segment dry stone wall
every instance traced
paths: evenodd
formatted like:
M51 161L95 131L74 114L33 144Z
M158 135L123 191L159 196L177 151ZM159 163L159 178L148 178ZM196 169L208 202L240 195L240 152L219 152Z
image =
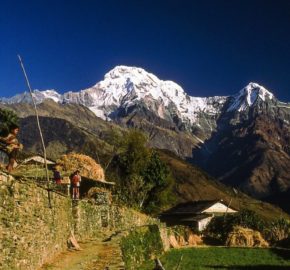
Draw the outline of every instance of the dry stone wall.
M77 239L83 240L87 238L97 237L106 232L128 230L140 226L152 224L157 223L156 219L151 218L132 209L129 209L124 207L120 207L116 205L112 205L104 204L105 205L94 204L91 202L81 201L78 202L78 206L74 208L75 232Z
M92 200L86 201L72 202L69 198L57 193L51 192L51 196L52 208L49 207L47 190L39 186L31 180L23 179L16 180L12 177L0 172L0 270L29 270L36 269L44 263L51 260L55 255L67 248L67 240L73 231L78 240L82 240L101 237L107 232L120 231L144 225L156 223L156 220L131 209L109 204L95 204Z
M46 190L39 187L33 182L23 182L17 181L12 177L4 174L0 174L0 265L0 269L7 269L28 270L33 269L51 257L64 249L72 227L72 221L70 201L59 195L52 194L52 200L53 208L49 208L48 203L48 194Z

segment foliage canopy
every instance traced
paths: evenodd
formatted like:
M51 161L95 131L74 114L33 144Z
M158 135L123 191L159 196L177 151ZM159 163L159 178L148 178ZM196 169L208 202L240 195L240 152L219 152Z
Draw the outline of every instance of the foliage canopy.
M19 119L15 112L14 112L11 110L4 109L0 108L0 136L5 137L3 136L7 136L13 126L19 126Z
M113 164L117 170L119 178L118 181L119 198L129 206L149 212L156 212L156 208L165 203L169 197L167 189L171 184L172 182L168 168L160 159L158 153L147 146L148 140L146 136L139 131L131 129L126 136L124 136L118 140L114 139L118 146Z

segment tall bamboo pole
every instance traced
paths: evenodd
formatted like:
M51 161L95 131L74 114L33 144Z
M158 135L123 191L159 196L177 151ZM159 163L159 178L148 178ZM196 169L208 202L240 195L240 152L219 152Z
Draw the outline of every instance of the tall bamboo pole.
M18 55L18 59L19 59L22 70L28 87L31 97L34 107L37 123L38 128L41 140L43 151L45 167L46 177L47 183L48 197L49 205L50 209L52 207L51 205L50 188L50 184L48 170L47 163L46 150L43 137L42 131L40 126L39 117L35 100L33 96L33 94L31 86L27 75L25 70L23 62L20 55Z

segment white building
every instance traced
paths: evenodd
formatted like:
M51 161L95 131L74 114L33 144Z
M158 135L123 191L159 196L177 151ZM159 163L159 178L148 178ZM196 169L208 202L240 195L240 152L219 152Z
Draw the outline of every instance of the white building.
M169 225L187 225L196 227L197 230L200 231L204 230L214 216L230 214L236 213L238 211L228 206L228 204L222 201L218 200L209 200L205 201L195 201L183 203L176 206L168 210L161 215L161 220L165 222Z

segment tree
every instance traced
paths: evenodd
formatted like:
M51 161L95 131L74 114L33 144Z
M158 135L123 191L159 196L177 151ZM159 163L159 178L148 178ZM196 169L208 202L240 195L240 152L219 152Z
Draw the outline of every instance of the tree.
M123 201L128 205L132 207L140 209L142 207L142 203L144 196L147 192L148 187L144 181L142 173L147 166L150 158L150 150L146 147L147 139L144 134L139 131L135 130L130 130L127 135L123 137L122 143L119 144L119 152L115 160L115 164L118 169L119 181L117 188L119 192L119 198Z
M118 156L118 161L123 177L129 177L132 175L141 175L143 170L147 165L149 161L150 157L150 150L146 147L147 139L145 135L139 131L135 130L131 130L125 138L124 138L122 146L123 150Z
M149 162L147 166L144 170L142 174L146 185L152 187L148 191L147 195L144 199L144 207L147 212L155 212L157 207L163 204L165 198L168 194L165 195L163 192L167 187L171 185L172 182L170 176L168 167L161 160L158 153L155 151L153 151L150 158Z
M158 206L164 199L168 200L169 196L169 192L163 192L172 182L167 166L161 161L157 152L152 150L147 147L147 142L148 138L142 133L136 130L130 130L128 134L122 138L122 143L118 142L118 146L117 156L113 163L117 168L118 182L117 191L119 191L119 198L128 205L135 208L144 210L148 212L156 211Z
M17 115L12 110L2 109L0 107L0 136L5 137L3 136L7 136L13 126L18 126L19 124L19 119Z

